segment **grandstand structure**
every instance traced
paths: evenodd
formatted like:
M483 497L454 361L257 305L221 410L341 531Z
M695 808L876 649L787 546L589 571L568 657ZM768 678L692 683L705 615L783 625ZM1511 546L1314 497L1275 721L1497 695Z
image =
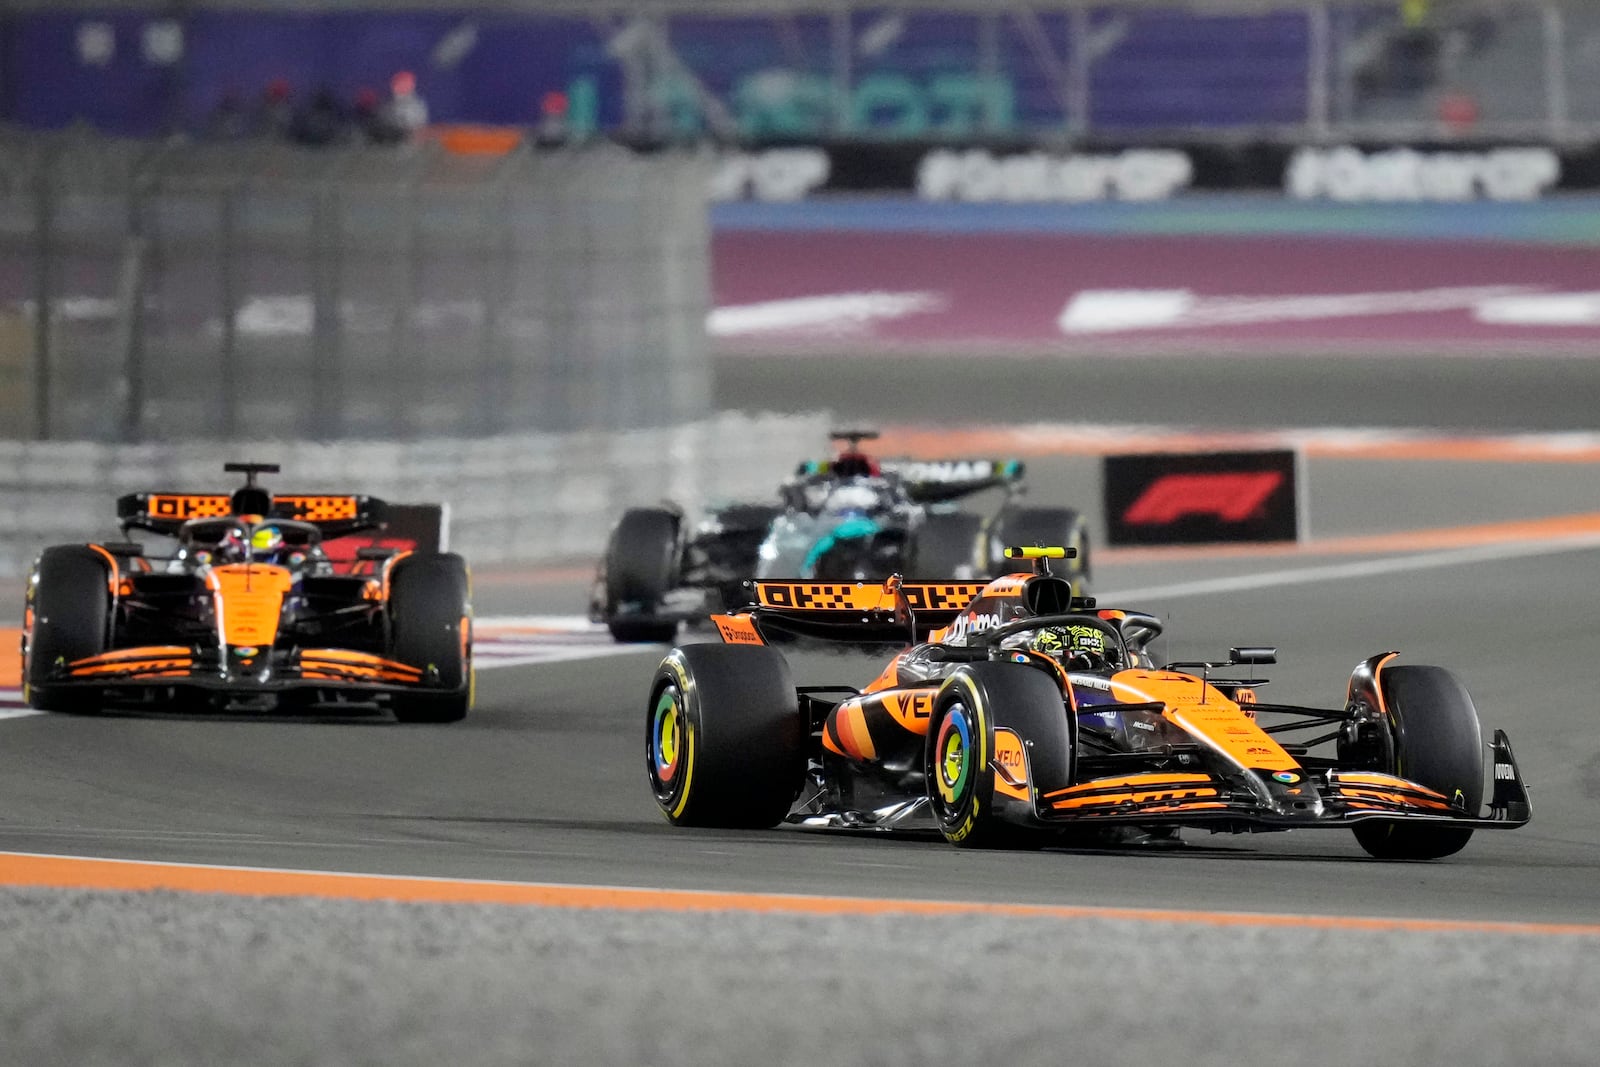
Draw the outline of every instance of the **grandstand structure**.
M195 132L228 91L252 94L272 78L286 78L301 91L324 85L346 96L414 69L435 121L532 126L552 99L574 132L665 139L974 138L1069 142L1088 138L1237 137L1241 132L1283 140L1411 141L1444 136L1553 140L1594 139L1600 120L1600 6L1585 0L929 0L897 3L833 0L285 0L4 0L0 9L0 117L29 126L57 127L81 121L118 134Z

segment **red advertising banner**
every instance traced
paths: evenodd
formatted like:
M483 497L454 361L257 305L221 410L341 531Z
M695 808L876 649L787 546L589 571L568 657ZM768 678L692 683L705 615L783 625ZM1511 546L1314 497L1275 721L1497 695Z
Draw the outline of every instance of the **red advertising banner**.
M1142 545L1232 542L1263 542L1296 541L1301 532L1296 452L1286 450L1191 454L1143 454L1106 456L1103 468L1103 494L1109 544Z

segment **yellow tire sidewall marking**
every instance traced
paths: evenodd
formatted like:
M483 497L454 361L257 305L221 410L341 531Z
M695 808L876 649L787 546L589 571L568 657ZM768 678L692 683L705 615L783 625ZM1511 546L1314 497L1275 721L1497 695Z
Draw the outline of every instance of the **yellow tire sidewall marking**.
M694 723L689 707L693 692L690 677L679 656L674 654L666 661L678 680L678 714L681 720L683 779L677 802L668 813L669 819L676 821L682 817L690 801L697 744Z

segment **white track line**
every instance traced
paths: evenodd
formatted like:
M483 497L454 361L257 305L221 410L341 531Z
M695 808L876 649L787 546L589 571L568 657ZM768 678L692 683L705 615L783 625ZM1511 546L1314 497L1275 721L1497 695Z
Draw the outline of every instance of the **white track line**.
M476 670L483 671L601 658L609 656L640 653L663 654L666 645L617 644L604 626L592 623L586 617L577 615L484 617L475 621L475 629L480 636L475 640L474 663ZM27 707L19 689L0 688L0 721L47 714Z
M579 615L485 616L474 621L474 665L479 671L583 660L643 652L661 654L663 645L617 643L604 625L594 623Z
M475 646L473 664L476 671L482 671L593 659L613 656L646 652L662 655L669 646L665 644L627 644L623 645L580 647L560 649L540 650L518 655L497 655L485 656Z
M1096 599L1105 603L1130 601L1138 599L1168 599L1359 578L1471 564L1600 549L1600 533L1549 540L1515 542L1364 561L1296 568L1103 593L1095 592Z
M609 633L604 624L591 622L586 615L572 614L538 614L534 615L496 616L478 617L474 619L474 630L477 635L497 637L505 635L507 631L522 632L603 635L609 639Z
M1384 575L1600 549L1600 533L1548 540L1513 542L1364 561L1311 566L1094 594L1103 604L1128 603L1139 600L1166 600L1334 581L1370 578ZM475 642L475 668L482 671L641 653L660 653L664 645L614 643L603 628L581 616L541 616L489 617L476 620L475 628L486 635L482 643ZM0 689L0 720L41 714L20 705L20 691ZM510 634L508 630L535 631Z
M23 702L20 690L0 688L0 720L17 718L45 714L27 707Z

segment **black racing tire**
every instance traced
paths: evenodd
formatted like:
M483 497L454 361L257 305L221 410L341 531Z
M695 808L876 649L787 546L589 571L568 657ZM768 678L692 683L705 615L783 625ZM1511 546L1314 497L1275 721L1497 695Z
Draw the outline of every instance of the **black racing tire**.
M1078 551L1075 558L1061 562L1053 568L1056 574L1072 579L1076 595L1085 595L1091 574L1090 538L1087 524L1075 509L1056 507L1020 507L1004 511L995 524L990 544L992 554L989 563L992 576L1017 570L1017 563L1003 558L1004 547L1033 545L1071 547Z
M614 641L625 644L669 644L675 640L678 626L676 622L666 622L630 620L612 620L607 624Z
M1471 698L1461 681L1447 669L1431 666L1410 665L1385 668L1379 675L1381 690L1394 727L1395 753L1392 773L1453 798L1474 815L1480 810L1484 788L1484 749L1479 718ZM1382 859L1432 860L1458 853L1472 837L1473 829L1432 824L1373 820L1357 823L1353 828L1357 840L1370 855Z
M976 564L981 537L982 517L968 512L930 513L917 533L912 577L924 580L969 580L976 575Z
M1071 783L1071 727L1059 684L1043 671L1023 664L982 662L962 666L944 683L935 699L925 743L924 767L931 810L945 839L958 847L980 849L1037 847L1049 841L1049 831L1004 821L995 785L995 728L1013 728L1030 747L1028 780L1047 789Z
M715 513L717 519L726 534L740 534L765 536L773 520L784 512L783 507L767 504L733 504L722 508Z
M805 772L799 706L789 667L782 654L768 647L707 644L693 644L674 649L662 662L655 675L645 711L646 770L657 806L674 825L723 828L767 828L779 824L790 811Z
M617 617L618 605L629 602L659 605L663 597L676 584L679 567L679 515L665 508L637 508L626 511L612 532L605 558L605 610L608 628L616 641L627 643L669 643L676 637L677 622Z
M471 708L474 692L471 643L470 581L465 561L455 553L407 556L396 563L390 577L389 603L390 655L397 661L438 673L438 691L393 693L390 708L398 721L409 723L442 723L462 720Z
M110 565L102 555L84 544L47 547L40 556L27 596L30 624L25 632L26 652L23 674L24 698L32 709L77 714L98 709L102 694L92 689L50 685L48 680L57 662L69 662L106 652L109 646L111 623Z

